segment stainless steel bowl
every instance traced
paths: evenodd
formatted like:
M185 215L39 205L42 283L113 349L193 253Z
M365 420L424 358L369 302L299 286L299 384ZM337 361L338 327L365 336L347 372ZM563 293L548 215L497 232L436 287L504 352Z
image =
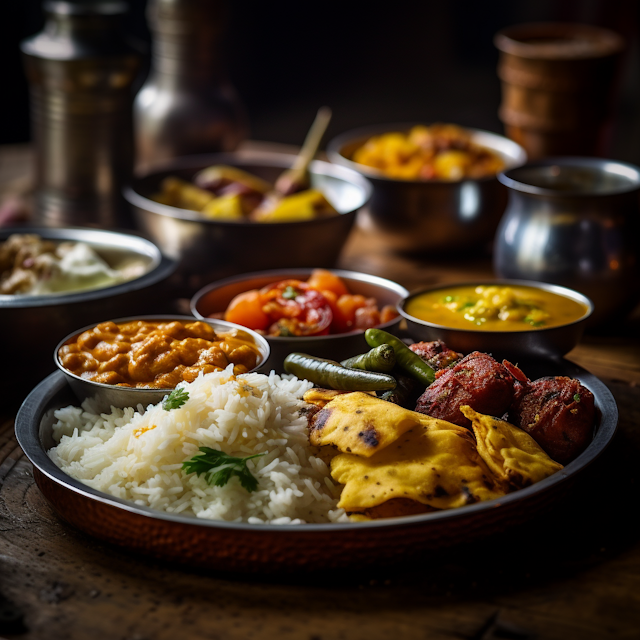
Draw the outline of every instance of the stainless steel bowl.
M154 312L165 298L160 292L163 285L175 270L175 261L163 255L157 246L148 240L129 233L78 228L21 227L0 230L0 243L14 233L31 233L56 242L70 241L87 243L112 266L117 266L121 261L131 257L139 257L147 263L146 273L138 278L116 285L97 289L59 294L31 296L23 295L0 295L0 344L4 362L11 363L12 388L26 392L32 385L55 369L51 360L51 352L62 336L66 335L76 327L97 322L104 318L143 312Z
M359 172L371 182L373 191L369 205L358 221L385 234L385 242L394 250L410 252L442 252L454 249L459 250L480 245L492 239L507 202L506 191L495 176L480 179L456 181L399 180L387 177L377 170L352 161L353 153L371 137L393 131L407 132L414 124L388 124L349 131L331 140L327 147L327 153L331 161ZM498 153L508 169L526 162L526 153L520 145L502 136L475 129L469 129L473 141Z
M598 158L561 157L544 159L500 174L499 179L509 190L509 203L495 236L494 269L497 277L523 279L550 282L578 290L593 300L595 307L589 326L618 320L633 308L640 300L640 168L626 163Z
M150 389L127 387L121 387L87 380L71 372L61 364L58 354L61 347L77 338L81 333L94 327L97 322L76 330L59 342L54 352L54 363L64 375L72 390L80 402L90 398L94 412L108 412L112 406L117 408L136 407L140 404L146 409L150 404L156 404L172 391L171 389ZM261 359L259 363L252 371L256 371L262 368L269 357L270 349L268 342L261 336L255 332L239 325L221 320L201 319L211 325L216 331L227 332L234 331L241 335L245 334L251 337L261 353ZM137 320L185 321L193 323L197 319L189 316L167 315L141 315L111 320L116 323L122 323Z
M362 331L323 336L299 337L282 337L266 336L271 349L271 356L262 369L268 371L272 369L279 373L283 372L283 361L290 352L300 352L315 356L339 361L369 350ZM314 269L287 269L258 272L230 278L215 282L198 291L191 300L191 312L198 318L207 318L209 314L224 312L231 300L238 294L289 278L307 280ZM395 305L409 293L404 287L389 280L367 274L342 270L331 270L341 278L351 293L376 298L379 308L386 305ZM401 318L399 317L379 327L391 332L397 331Z
M211 165L222 164L241 168L272 183L294 160L294 155L255 151L239 151L178 159L134 180L123 194L133 208L137 225L169 255L180 260L180 270L187 286L192 292L217 278L267 268L334 266L352 227L357 211L370 199L371 187L366 179L354 171L317 160L311 164L311 183L328 197L340 215L296 222L265 223L207 220L195 212L160 204L151 199L165 177L176 176L189 180L200 170Z
M590 299L579 292L556 285L522 280L497 280L489 282L485 281L470 282L433 286L413 292L398 304L398 310L406 320L408 332L415 341L443 340L453 350L466 354L476 350L493 354L497 358L507 357L538 358L558 358L572 350L579 342L588 319L593 312L594 306ZM455 286L475 286L488 284L502 286L524 286L537 288L569 298L585 306L587 310L579 320L561 326L517 331L493 331L453 328L421 320L409 314L405 309L408 302L423 293L445 289Z

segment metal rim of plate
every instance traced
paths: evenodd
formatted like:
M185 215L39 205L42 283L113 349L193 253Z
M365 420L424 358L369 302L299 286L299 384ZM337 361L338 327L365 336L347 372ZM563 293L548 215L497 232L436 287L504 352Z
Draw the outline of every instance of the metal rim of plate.
M510 505L535 498L554 489L577 475L602 454L614 436L618 421L618 409L612 394L603 382L582 368L566 360L560 359L546 362L552 375L565 375L579 379L594 394L599 416L599 423L593 440L584 452L560 471L540 482L497 499L464 507L425 514L363 522L289 525L253 524L199 519L192 516L171 514L122 500L93 489L69 476L56 466L46 453L40 435L40 429L45 410L53 410L56 399L66 390L66 381L62 373L54 372L33 389L18 412L15 423L16 437L25 454L39 472L64 490L79 495L89 501L97 501L135 515L162 521L165 526L181 526L188 525L211 530L234 532L240 537L244 534L260 532L285 537L295 533L307 536L305 540L312 544L313 534L330 533L338 539L341 532L352 534L360 530L366 537L391 530L417 526L428 536L429 524L455 523L455 520L490 512L494 515ZM54 502L52 508L59 510Z

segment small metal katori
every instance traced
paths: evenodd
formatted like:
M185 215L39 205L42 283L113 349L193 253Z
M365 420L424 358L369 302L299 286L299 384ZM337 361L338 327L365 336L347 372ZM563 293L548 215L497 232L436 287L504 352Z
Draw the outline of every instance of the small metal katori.
M442 340L451 348L465 354L477 351L491 353L494 357L525 358L558 358L567 354L578 344L594 308L590 299L577 291L551 284L521 280L485 280L472 282L463 282L452 285L439 285L412 292L411 295L399 302L398 309L407 322L407 331L414 341ZM470 321L467 329L441 325L417 318L406 311L406 307L409 302L424 293L450 288L452 286L487 286L510 287L524 286L556 294L571 299L584 307L584 314L575 321L558 326L536 328L530 327L518 331L478 330Z
M96 322L75 331L61 340L54 352L54 362L66 379L79 402L90 400L92 410L98 413L110 411L112 407L120 408L141 406L144 410L150 405L160 403L165 396L171 393L172 389L141 388L112 385L89 380L75 374L64 367L61 362L58 354L61 347L76 340L80 334L95 327ZM259 370L269 358L270 347L265 338L252 330L223 320L207 319L200 319L188 316L168 315L146 315L115 319L111 321L117 324L140 320L155 321L205 322L213 327L216 332L229 333L252 339L260 353L260 360L258 364L253 370Z
M290 352L302 352L313 356L336 360L342 360L369 350L362 331L352 331L347 333L316 336L265 336L271 348L270 357L262 368L266 373L272 369L282 374L284 360ZM287 279L308 280L314 269L286 269L263 271L241 275L211 283L196 293L191 300L191 311L197 318L206 318L213 313L224 312L231 301L236 295ZM340 278L351 293L362 295L368 298L375 298L380 309L386 305L396 305L408 292L404 287L392 281L368 274L344 270L333 269L332 273ZM392 320L378 327L392 333L397 333L402 318L398 316Z
M600 380L583 369L565 360L524 363L530 376L565 375L576 378L594 394L598 420L593 440L584 452L563 469L542 481L496 500L421 515L339 524L273 525L205 520L186 515L162 512L102 493L63 473L46 453L55 445L52 435L56 409L78 403L62 373L56 372L41 382L26 399L17 415L15 426L18 442L33 465L36 483L55 511L69 524L101 540L162 561L176 562L202 570L252 573L318 571L337 568L394 565L467 542L478 541L540 516L558 501L567 497L579 474L603 453L616 432L618 412L614 397Z

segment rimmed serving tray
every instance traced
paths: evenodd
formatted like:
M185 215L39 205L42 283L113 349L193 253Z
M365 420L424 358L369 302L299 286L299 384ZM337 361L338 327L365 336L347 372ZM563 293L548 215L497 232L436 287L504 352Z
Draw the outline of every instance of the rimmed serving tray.
M594 395L599 417L593 441L583 453L561 471L534 485L499 499L451 510L412 516L346 524L263 525L203 520L191 516L170 514L133 504L92 489L62 472L45 453L55 444L51 436L55 409L78 404L62 374L55 372L42 381L26 398L16 418L15 427L18 442L33 465L36 483L56 512L70 524L95 537L157 558L220 571L295 571L402 561L418 551L428 553L499 532L533 518L566 494L578 474L602 453L613 438L618 423L618 410L612 394L603 382L582 368L564 359L519 364L531 379L547 375L565 375L579 379Z

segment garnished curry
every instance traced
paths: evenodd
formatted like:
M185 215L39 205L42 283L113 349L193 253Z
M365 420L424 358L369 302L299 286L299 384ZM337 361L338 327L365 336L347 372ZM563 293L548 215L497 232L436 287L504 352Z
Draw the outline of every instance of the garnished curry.
M443 326L462 329L493 331L521 331L565 325L583 318L589 310L585 305L568 297L538 288L523 286L470 285L449 287L426 292L411 298L405 306L406 313L420 320Z

